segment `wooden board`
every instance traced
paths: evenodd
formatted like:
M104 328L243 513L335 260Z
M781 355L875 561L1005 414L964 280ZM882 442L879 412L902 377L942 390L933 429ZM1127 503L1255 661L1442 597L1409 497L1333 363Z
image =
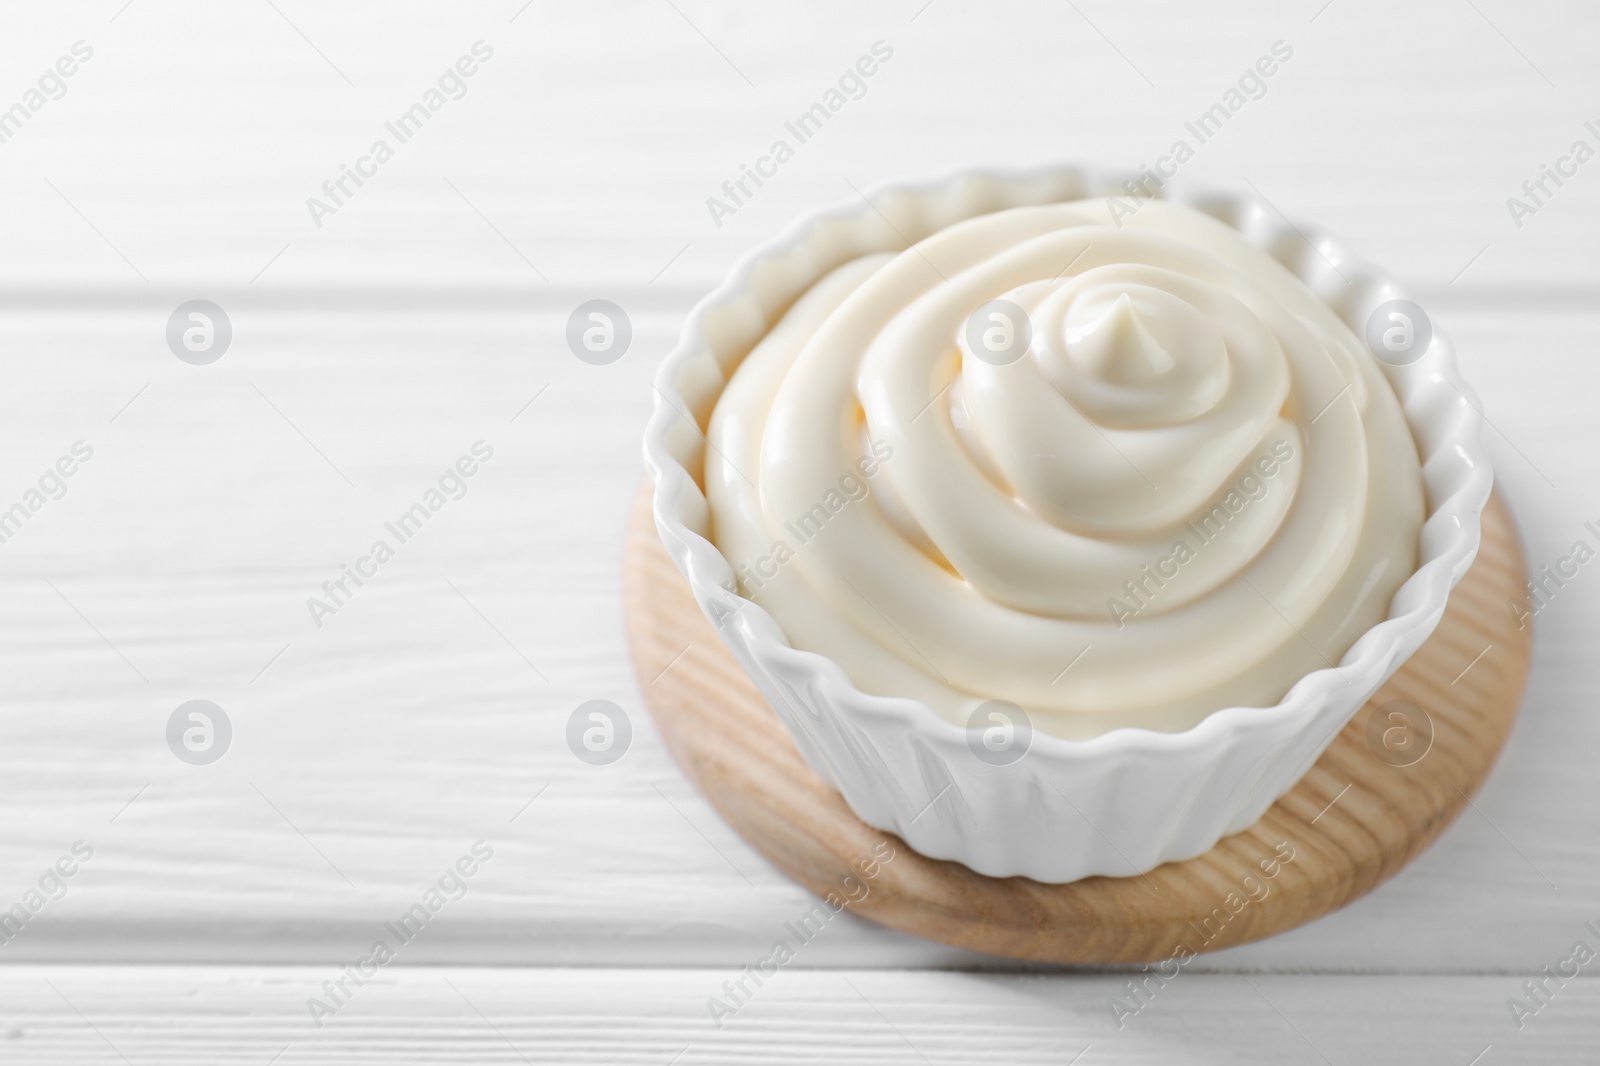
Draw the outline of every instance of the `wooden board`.
M1428 846L1468 803L1496 758L1517 713L1529 666L1532 626L1519 630L1506 601L1523 593L1527 565L1508 511L1497 495L1485 511L1482 549L1433 636L1350 722L1303 780L1250 829L1223 840L1208 854L1130 878L1093 877L1064 886L982 876L957 863L927 859L890 837L897 852L853 911L895 928L972 950L1031 960L1084 964L1154 961L1241 944L1293 928L1347 904L1394 875ZM836 890L859 857L870 853L887 835L863 823L806 764L777 717L713 631L656 536L646 486L636 501L626 540L624 573L626 622L641 690L670 751L723 817L776 865L820 896ZM1380 705L1399 698L1425 708L1432 722L1433 740L1423 757L1404 767L1381 759L1367 741L1369 718ZM1266 882L1259 864L1273 855L1287 841L1294 857ZM1236 910L1246 890L1255 898Z

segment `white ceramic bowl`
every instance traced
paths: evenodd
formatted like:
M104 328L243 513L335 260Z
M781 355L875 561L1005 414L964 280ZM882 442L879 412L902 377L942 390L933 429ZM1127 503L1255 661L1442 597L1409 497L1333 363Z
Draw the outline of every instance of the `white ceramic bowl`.
M1337 667L1308 673L1275 707L1220 709L1181 734L1126 728L1075 742L1036 732L1025 758L1004 768L981 762L968 747L966 732L918 701L864 694L830 658L792 648L770 614L739 595L732 568L708 538L708 509L700 484L708 419L722 387L741 359L804 290L840 262L868 252L897 250L964 218L1010 207L1120 194L1125 175L1062 167L1027 173L970 172L930 183L889 187L844 205L808 216L743 258L720 287L699 303L655 379L656 401L643 446L654 489L654 517L665 546L724 641L767 697L810 764L866 822L899 836L923 855L958 861L982 873L1060 883L1092 875L1125 876L1204 853L1222 837L1248 827L1299 780L1366 700L1432 634L1449 594L1475 557L1492 478L1476 398L1459 376L1452 348L1436 329L1426 354L1407 367L1382 366L1402 404L1418 446L1428 498L1418 569L1395 594L1387 618L1356 641ZM1162 195L1219 218L1280 261L1361 335L1372 308L1405 292L1338 241L1309 226L1295 227L1252 198L1182 188L1174 182Z

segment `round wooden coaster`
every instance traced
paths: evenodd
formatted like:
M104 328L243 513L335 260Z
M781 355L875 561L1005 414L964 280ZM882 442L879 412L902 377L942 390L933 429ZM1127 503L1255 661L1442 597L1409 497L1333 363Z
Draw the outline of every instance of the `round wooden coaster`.
M725 819L756 849L806 887L890 927L979 952L1058 963L1097 964L1168 960L1164 973L1194 953L1238 945L1298 926L1347 904L1398 872L1440 835L1483 781L1515 719L1530 662L1531 628L1520 629L1507 602L1525 595L1526 563L1508 511L1496 495L1485 510L1481 553L1454 593L1437 631L1346 727L1303 780L1251 828L1223 840L1206 855L1126 878L1095 877L1064 885L985 877L955 862L929 859L862 821L805 763L777 716L713 631L655 533L646 485L631 516L625 551L625 610L633 660L646 701L671 753ZM1423 709L1432 728L1431 742L1417 761L1384 748L1381 738L1391 719L1371 720L1380 706L1401 699Z

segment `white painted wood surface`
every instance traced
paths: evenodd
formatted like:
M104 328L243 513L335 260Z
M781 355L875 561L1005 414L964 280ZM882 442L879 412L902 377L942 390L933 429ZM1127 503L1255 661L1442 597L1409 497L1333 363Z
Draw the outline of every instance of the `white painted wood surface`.
M1124 991L1125 975L1058 977L937 972L781 970L719 1029L704 1006L725 976L705 970L552 970L417 968L384 970L319 1029L310 1023L304 1001L334 974L318 968L155 967L101 968L21 966L0 970L0 1050L17 1066L81 1061L259 1066L266 1063L599 1063L696 1066L773 1062L881 1066L885 1063L1125 1064L1158 1062L1295 1063L1577 1063L1593 1061L1593 1016L1600 1007L1600 980L1571 982L1517 1033L1497 1013L1516 980L1508 976L1437 976L1424 983L1402 977L1277 974L1177 977L1118 1027L1106 1002Z
M437 976L406 964L522 968L462 971L458 983L532 1059L663 1062L705 1030L704 990L768 949L807 898L725 828L683 782L642 714L622 643L617 562L653 370L687 309L753 241L855 187L981 163L1149 162L1277 39L1296 55L1184 171L1217 183L1250 184L1296 219L1315 219L1414 284L1454 340L1495 428L1500 484L1518 514L1535 567L1596 538L1600 160L1581 168L1520 230L1504 201L1599 123L1600 12L1502 1L1158 4L208 4L167 0L11 7L0 16L0 109L83 39L95 49L67 86L0 147L0 509L81 438L95 448L60 498L0 547L0 909L18 900L77 839L96 854L0 954L16 1042L0 1048L112 1060L33 963L85 963L59 972L62 990L137 1061L192 1033L211 1061L316 1061L378 1030L307 1027L300 975L321 977L372 940L478 839L495 857L352 1010L391 1034L390 1061L514 1057ZM1106 978L862 973L861 988L932 1062L1010 1047L1016 1061L1309 1058L1295 1025L1333 1061L1571 1060L1599 1028L1588 975L1519 1035L1505 1009L1518 987L1600 920L1593 638L1600 631L1600 583L1586 568L1541 616L1526 711L1476 807L1433 850L1374 896L1298 932L1199 961L1164 1015L1102 1039ZM915 1056L842 980L858 968L1005 967L848 919L806 948L764 1020L681 1061ZM337 615L315 629L304 604L478 439L496 450L455 500ZM318 230L304 205L478 39L495 48L457 99ZM895 57L720 230L704 204L878 39ZM567 714L590 698L614 699L635 715L633 750L618 765L594 769L573 758L563 740ZM636 337L627 357L590 368L565 349L568 313L592 296L629 311ZM236 330L230 351L213 366L176 360L162 338L179 302L207 297L226 308ZM179 703L205 697L225 707L236 729L220 762L179 762L162 738Z

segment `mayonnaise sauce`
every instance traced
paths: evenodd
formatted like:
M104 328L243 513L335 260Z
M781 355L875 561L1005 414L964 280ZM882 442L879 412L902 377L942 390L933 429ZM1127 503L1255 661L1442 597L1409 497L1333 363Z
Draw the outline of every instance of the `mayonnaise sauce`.
M857 258L818 280L749 353L724 390L711 419L705 478L714 541L739 574L740 590L771 613L794 646L833 658L863 692L919 699L958 724L981 702L1001 698L1027 709L1037 729L1071 738L1128 726L1181 731L1223 706L1275 704L1306 672L1335 665L1359 635L1385 617L1391 596L1415 568L1424 497L1415 445L1395 397L1370 354L1337 315L1269 255L1207 215L1155 200L1114 226L1103 204L1089 201L1000 211L952 225L902 252Z

